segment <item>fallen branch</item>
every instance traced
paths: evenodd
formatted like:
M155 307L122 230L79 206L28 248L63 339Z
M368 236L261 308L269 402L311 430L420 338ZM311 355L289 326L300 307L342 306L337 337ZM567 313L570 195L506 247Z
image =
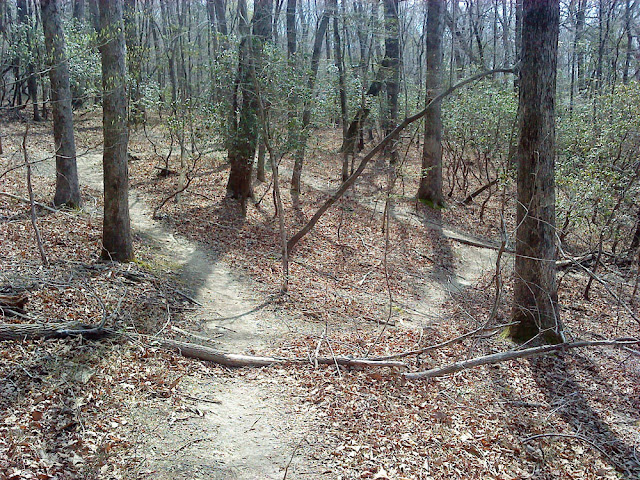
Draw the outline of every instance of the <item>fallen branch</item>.
M6 308L19 313L24 313L24 307L27 302L29 298L27 293L23 292L16 294L0 294L0 313Z
M474 198L483 193L483 192L497 184L498 180L498 178L497 178L479 188L470 194L464 199L462 203L466 205L470 204L474 199Z
M539 434L523 439L521 443L527 443L533 440L543 438L555 437L566 438L570 438L579 440L588 444L598 451L606 458L612 463L613 463L611 458L603 449L593 442L586 438L580 435L574 434L550 433L546 433L544 434Z
M54 213L61 213L68 216L72 215L60 209L56 209L40 202L34 201L33 203L38 206L44 209ZM30 199L23 198L13 194L6 192L1 192L0 190L0 195L8 197L21 202L29 204L31 203Z
M98 339L116 334L113 330L106 328L99 329L94 325L89 325L77 322L68 322L66 323L44 323L22 324L6 324L0 323L0 341L13 340L38 339L64 338L69 336L80 335L93 339Z
M406 380L418 380L442 376L483 365L494 364L515 359L531 357L559 351L565 351L570 349L587 347L610 346L618 348L623 348L632 345L640 344L640 339L628 339L603 340L599 341L581 341L552 345L547 345L520 350L503 352L470 359L454 363L449 365L420 372L402 374Z
M12 340L64 338L78 335L95 340L107 337L121 337L129 340L136 339L144 340L149 345L176 352L185 357L207 361L232 368L245 367L261 367L279 364L304 364L316 362L319 364L361 368L380 367L386 367L407 369L407 364L397 361L385 361L363 358L354 358L342 356L322 357L310 359L246 355L222 352L206 346L165 338L133 334L121 333L109 328L103 328L99 325L91 325L75 322L63 323L0 324L0 340Z

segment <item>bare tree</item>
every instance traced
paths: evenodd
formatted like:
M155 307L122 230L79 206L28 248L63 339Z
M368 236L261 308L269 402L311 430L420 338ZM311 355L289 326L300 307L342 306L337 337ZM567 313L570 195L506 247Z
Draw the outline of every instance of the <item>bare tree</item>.
M520 138L517 153L518 164L517 187L517 223L513 320L519 323L511 329L511 337L519 341L537 340L555 344L564 340L563 327L558 310L556 271L555 184L555 99L558 38L559 32L559 0L523 0L522 21L522 65L520 71Z
M127 157L128 140L126 78L126 49L125 45L122 0L99 0L100 32L101 36L100 49L102 61L103 109L103 128L104 146L103 161L104 183L104 210L102 258L123 262L134 259L130 223L128 199L128 189L129 185Z
M77 170L72 107L72 100L69 77L69 67L65 52L65 39L62 27L60 14L61 0L40 0L42 21L49 67L49 74L51 86L51 107L53 115L53 129L56 152L56 189L53 203L57 206L62 205L76 207L81 204Z
M437 102L430 107L425 117L425 140L422 161L422 172L417 198L436 208L444 205L442 189L442 132L441 103ZM441 86L442 78L441 74L443 53L442 41L443 33L444 3L440 0L427 0L428 10L428 17L426 47L427 67L426 78L427 102L436 95Z
M239 199L244 213L247 199L252 196L251 179L259 129L258 115L259 101L252 75L259 71L262 63L263 48L266 41L271 35L272 29L272 0L256 0L252 22L252 32L242 39L240 47L238 74L239 83L238 92L234 99L234 109L239 112L238 118L232 126L232 137L229 143L228 155L231 166L227 187L227 193L230 197Z

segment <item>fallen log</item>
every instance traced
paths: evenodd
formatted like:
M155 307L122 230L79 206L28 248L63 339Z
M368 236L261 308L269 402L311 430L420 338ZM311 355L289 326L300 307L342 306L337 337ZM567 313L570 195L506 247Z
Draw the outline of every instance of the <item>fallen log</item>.
M64 323L43 323L21 324L12 324L0 323L0 341L13 340L64 338L77 335L81 335L90 339L98 339L117 334L116 332L107 328L98 328L93 325L89 325L77 322L66 322Z
M72 322L68 323L0 324L0 341L13 340L62 338L79 335L89 339L95 340L107 337L119 337L131 340L143 340L149 345L176 352L185 357L206 361L233 368L246 367L261 367L282 364L314 364L335 365L359 368L386 367L407 369L408 365L399 361L387 361L363 358L353 358L344 356L309 358L292 358L269 356L256 356L223 352L203 345L184 342L166 338L124 333L94 325Z

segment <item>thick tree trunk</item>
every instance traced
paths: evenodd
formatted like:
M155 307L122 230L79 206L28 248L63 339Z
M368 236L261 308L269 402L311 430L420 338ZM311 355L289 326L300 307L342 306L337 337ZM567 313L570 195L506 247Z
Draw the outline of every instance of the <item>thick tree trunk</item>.
M81 204L76 161L76 151L73 127L72 102L69 78L69 69L65 51L65 43L60 14L60 0L41 0L40 4L46 51L50 68L49 73L51 88L51 105L53 116L53 125L56 154L56 190L54 198L54 204L76 207Z
M101 36L100 49L102 61L103 109L103 126L104 146L103 161L104 183L104 209L102 259L124 262L134 259L129 215L128 194L129 185L127 157L128 138L126 80L126 51L124 35L123 12L122 0L99 0L99 7Z
M256 0L254 7L254 15L252 21L252 34L243 39L240 46L239 68L240 88L242 103L239 107L240 113L238 121L230 143L228 155L231 166L227 187L227 194L233 198L239 199L244 214L247 199L252 196L251 178L259 131L258 113L259 109L259 103L258 94L253 76L260 72L262 64L263 47L267 39L271 36L272 28L272 0Z
M625 33L627 41L623 71L623 84L628 84L629 80L629 73L631 61L633 54L633 34L631 24L631 0L625 0Z
M73 3L73 18L74 18L79 21L83 21L85 16L85 0L74 0Z
M347 142L348 124L347 95L344 62L344 56L342 46L342 40L340 35L337 2L334 0L331 4L333 11L334 56L334 62L338 71L338 81L339 97L341 117L340 117L343 136L343 143ZM348 164L348 156L346 152L343 158L342 173L342 181L346 181L349 175Z
M383 62L384 74L384 79L386 86L386 100L384 106L384 113L382 119L382 126L386 137L397 125L398 121L398 99L400 79L400 43L398 9L399 4L399 0L384 0L385 28L385 54ZM395 164L398 158L397 149L397 141L391 141L385 153L391 163ZM442 10L444 10L444 2L440 1Z
M125 30L125 39L128 57L127 62L129 66L129 86L129 121L131 125L142 124L145 120L145 109L142 101L143 95L141 87L142 83L142 74L143 50L140 45L137 22L138 22L136 6L136 0L124 0L123 11Z
M296 17L297 0L287 0L286 13L286 21L287 43L287 55L290 60L295 54L297 50L297 40Z
M423 151L421 180L417 196L420 200L435 208L444 207L444 202L442 190L442 132L441 103L437 102L430 107L425 117L425 141ZM427 103L434 97L441 88L443 47L442 48L444 3L440 0L428 0L428 17L426 47L427 66L426 75Z
M523 0L522 37L522 66L520 70L520 139L518 147L516 259L515 258L513 320L520 323L511 329L511 336L518 341L527 341L536 337L539 342L556 343L564 341L563 328L558 309L556 273L555 208L555 99L559 17L559 0Z

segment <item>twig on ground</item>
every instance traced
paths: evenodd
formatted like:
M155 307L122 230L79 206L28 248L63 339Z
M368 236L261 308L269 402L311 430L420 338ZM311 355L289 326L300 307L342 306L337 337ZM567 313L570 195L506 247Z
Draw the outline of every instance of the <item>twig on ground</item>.
M37 217L35 209L35 203L31 177L32 170L28 157L26 142L29 130L29 124L27 124L23 137L22 144L22 148L26 170L27 186L28 190L31 214L31 222L34 230L38 248L44 267L49 267L49 262L44 249L39 229L37 225Z

